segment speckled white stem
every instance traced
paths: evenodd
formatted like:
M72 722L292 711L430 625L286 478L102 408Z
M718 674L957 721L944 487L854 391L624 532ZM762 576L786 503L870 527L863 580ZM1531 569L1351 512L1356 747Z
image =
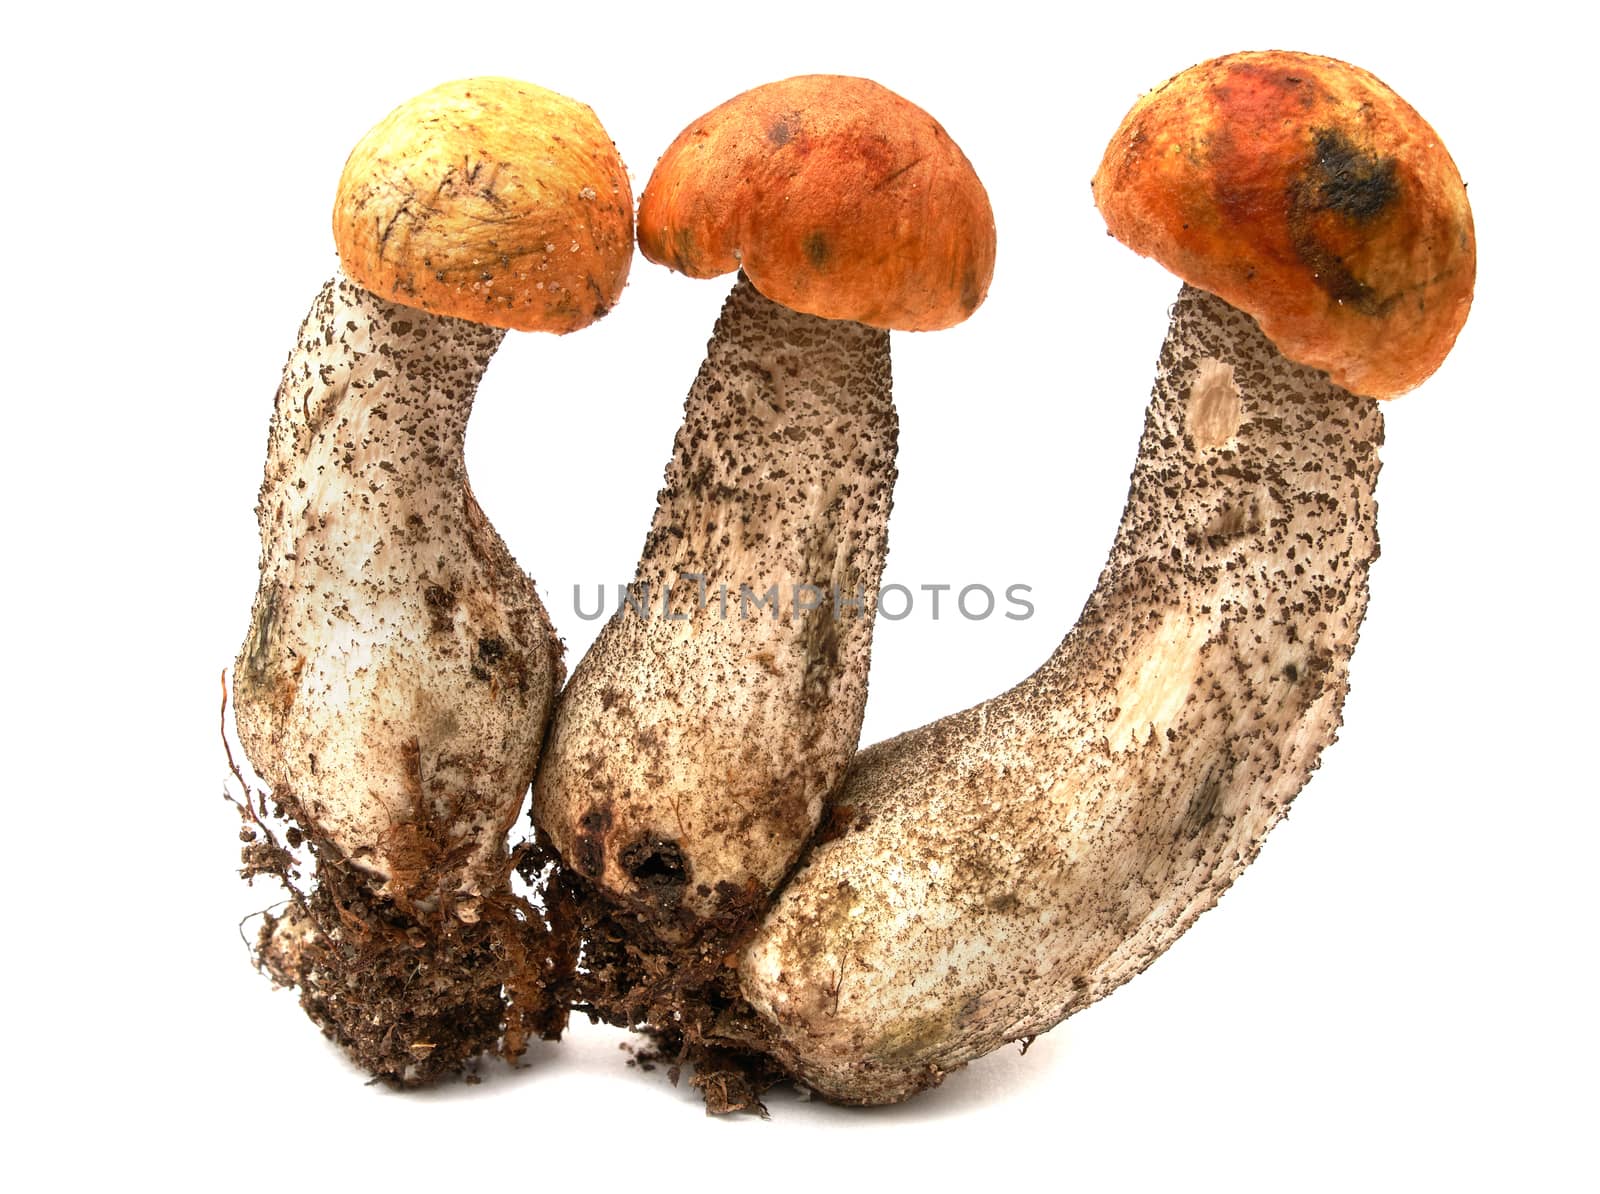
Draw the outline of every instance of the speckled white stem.
M1123 522L1103 574L1076 627L1037 674L995 699L861 752L838 797L834 821L849 824L842 836L814 848L740 958L741 990L770 1026L772 1051L804 1081L833 1100L874 1103L901 1100L1005 1042L1041 1033L1143 970L1214 902L1250 861L1334 737L1377 545L1373 497L1383 425L1377 406L1282 358L1249 318L1212 296L1186 288L1174 306Z
M262 534L261 581L246 642L235 667L235 701L241 740L254 767L305 830L373 877L373 887L409 910L447 907L470 922L486 884L505 877L506 837L531 778L554 690L561 678L560 647L534 589L472 498L463 457L465 429L478 382L504 332L395 305L340 277L324 286L304 323L278 390L257 512Z
M890 395L888 332L793 312L764 298L741 276L729 298L692 389L632 590L641 608L624 607L608 622L562 695L535 787L534 814L570 867L670 940L713 922L732 926L760 908L807 842L856 747L866 695L867 664L893 484L896 422Z

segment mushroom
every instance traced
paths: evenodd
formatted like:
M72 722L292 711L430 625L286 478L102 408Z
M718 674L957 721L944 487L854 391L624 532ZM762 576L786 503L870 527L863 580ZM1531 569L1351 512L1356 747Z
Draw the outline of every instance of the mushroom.
M641 197L637 233L644 256L696 278L740 270L693 385L631 591L577 668L561 697L535 785L534 816L572 872L621 912L632 934L690 947L720 967L723 947L749 927L811 836L857 745L893 482L897 419L891 399L888 329L929 330L959 324L982 303L992 274L995 226L986 194L970 164L942 127L921 109L868 79L808 75L759 87L720 106L686 128L663 155Z
M480 77L443 85L400 106L355 147L341 177L332 221L343 273L323 286L304 322L277 393L258 508L261 581L233 680L239 736L253 767L316 855L315 886L263 932L260 955L269 972L302 988L302 1003L318 1024L376 1076L409 1085L455 1068L503 1038L511 1055L530 1031L558 1032L566 1012L543 997L540 981L554 962L529 908L512 894L507 837L528 787L563 668L560 645L535 590L475 501L464 469L464 433L477 385L506 328L571 332L604 315L618 299L630 265L632 201L624 166L590 108L525 82Z
M1463 183L1438 137L1413 109L1369 73L1324 57L1273 51L1235 54L1190 69L1139 100L1122 123L1094 180L1094 195L1112 233L1184 277L1161 354L1125 513L1105 569L1076 626L1034 676L994 699L860 752L831 817L842 832L812 849L738 959L738 983L755 1016L725 1015L727 1040L770 1053L809 1087L841 1103L902 1100L1005 1042L1031 1038L1109 993L1157 958L1242 873L1335 736L1377 543L1373 497L1383 425L1377 401L1417 385L1442 361L1468 313L1475 271L1475 238Z

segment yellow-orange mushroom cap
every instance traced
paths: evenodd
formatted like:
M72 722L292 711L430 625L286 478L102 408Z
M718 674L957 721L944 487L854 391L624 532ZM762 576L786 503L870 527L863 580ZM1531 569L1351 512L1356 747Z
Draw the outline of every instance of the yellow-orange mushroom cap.
M1468 314L1475 280L1475 235L1465 185L1437 133L1403 100L1369 72L1333 59L1293 51L1236 53L1194 66L1144 96L1130 110L1113 138L1091 186L1111 234L1192 284L1251 314L1287 358L1324 371L1350 392L1382 399L1420 385L1444 360Z
M988 197L969 161L938 122L917 106L869 79L813 74L755 88L721 105L686 128L663 155L642 194L638 216L638 242L647 259L701 279L742 269L762 295L793 310L890 329L931 330L959 324L982 303L992 278L995 248L994 220Z
M352 151L341 176L333 214L334 233L343 270L352 280L389 301L497 327L562 333L580 329L604 315L620 298L632 258L632 197L625 166L594 112L584 104L528 83L485 76L443 84L403 104L370 131Z

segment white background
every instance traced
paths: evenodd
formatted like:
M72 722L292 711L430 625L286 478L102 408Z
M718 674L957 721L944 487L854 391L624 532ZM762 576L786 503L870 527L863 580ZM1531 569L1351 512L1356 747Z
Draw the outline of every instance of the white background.
M1571 1188L1594 1179L1594 552L1590 515L1597 385L1584 315L1593 269L1592 97L1574 51L1588 38L1532 3L1479 19L1456 7L1413 16L1404 5L1110 5L1090 16L1005 6L522 4L347 9L60 11L45 24L12 17L4 51L7 326L4 609L9 642L4 885L8 1168L51 1186L150 1177L176 1186L551 1189L1132 1188ZM217 729L218 678L241 642L256 581L255 497L276 375L305 308L334 263L327 216L344 154L400 100L448 78L499 72L583 98L601 115L641 188L657 155L691 118L750 85L809 71L867 74L928 108L966 149L992 194L1001 246L989 302L961 329L894 339L902 442L888 581L1033 585L1032 621L911 618L879 625L865 740L876 740L1000 691L1036 667L1066 631L1093 583L1119 514L1173 281L1104 236L1087 185L1106 141L1137 94L1195 61L1235 49L1311 49L1363 64L1411 100L1442 134L1470 185L1480 244L1479 298L1454 355L1423 389L1391 405L1380 494L1382 545L1341 739L1253 868L1150 972L1018 1054L1008 1048L900 1109L848 1111L771 1092L772 1120L704 1118L693 1093L624 1066L619 1034L580 1026L514 1073L491 1063L483 1083L403 1096L370 1086L251 967L237 924L274 896L241 886ZM468 441L480 501L542 590L576 661L598 625L572 615L571 586L630 577L681 407L726 284L686 281L638 258L623 303L596 328L567 338L513 337L488 375Z

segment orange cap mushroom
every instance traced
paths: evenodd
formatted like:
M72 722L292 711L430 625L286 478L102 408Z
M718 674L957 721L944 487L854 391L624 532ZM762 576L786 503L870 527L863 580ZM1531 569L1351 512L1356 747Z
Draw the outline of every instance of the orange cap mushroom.
M635 1019L631 995L616 995L643 974L674 972L679 991L707 958L716 971L813 836L857 746L866 698L873 616L886 551L898 428L891 387L890 330L934 330L962 322L981 304L992 278L996 236L989 200L970 163L932 116L873 81L807 75L752 89L689 124L662 156L640 200L637 237L646 257L698 278L740 270L690 391L631 592L661 617L621 607L601 631L565 689L543 748L533 795L533 817L583 888L584 916L606 918L623 909L640 952L584 998Z
M306 838L316 866L308 891L253 812L245 873L272 872L290 885L290 911L265 919L257 958L278 983L299 985L306 1013L378 1079L409 1087L459 1069L485 1049L513 1059L533 1034L557 1035L568 1014L561 958L577 954L547 936L545 922L511 887L507 834L521 807L564 673L562 648L531 578L521 569L473 496L466 467L465 433L479 382L508 329L572 331L603 315L621 293L632 251L631 196L622 162L590 108L529 84L494 77L445 84L400 106L356 145L341 178L332 222L343 268L316 296L285 365L276 397L259 500L260 578L249 631L233 672L239 741L279 807Z
M532 84L506 78L482 77L446 83L403 104L371 130L352 151L341 176L333 216L334 233L344 273L367 289L393 302L496 327L562 333L580 329L604 315L619 299L632 258L632 196L625 169L611 140L589 106Z
M987 195L970 162L938 122L916 105L868 79L812 74L757 87L721 105L686 128L662 156L640 199L638 241L646 258L694 277L711 278L741 268L762 295L795 311L895 330L935 330L962 322L982 303L992 278L995 252L994 219Z
M1284 356L1325 372L1353 393L1382 398L1400 394L1423 382L1445 358L1468 314L1475 280L1475 236L1464 183L1438 135L1413 108L1369 72L1334 59L1292 51L1239 52L1192 67L1139 99L1112 139L1092 184L1096 202L1112 235L1186 280L1253 316Z

